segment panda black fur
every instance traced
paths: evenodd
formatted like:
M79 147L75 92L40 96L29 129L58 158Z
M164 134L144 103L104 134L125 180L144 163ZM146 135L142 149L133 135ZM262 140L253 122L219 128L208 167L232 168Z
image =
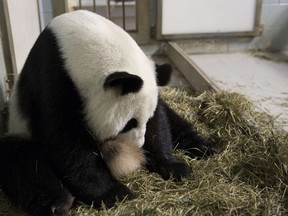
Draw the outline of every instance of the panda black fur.
M155 66L145 55L127 33L104 18L86 11L78 11L62 15L54 19L40 35L31 51L15 86L11 97L8 134L0 139L0 183L3 190L12 201L34 215L66 215L75 198L99 208L103 201L109 208L118 200L134 198L134 194L124 185L118 181L117 177L127 174L143 165L150 171L160 174L164 179L173 178L177 180L190 176L189 167L175 158L172 154L173 147L184 149L192 156L201 156L214 152L186 121L181 118L158 97L158 86L165 86L169 81L172 68L167 64Z

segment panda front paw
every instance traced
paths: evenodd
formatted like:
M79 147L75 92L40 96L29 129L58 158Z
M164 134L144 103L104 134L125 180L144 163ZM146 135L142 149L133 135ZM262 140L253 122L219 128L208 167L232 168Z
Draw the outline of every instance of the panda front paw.
M149 171L158 173L164 180L169 180L167 179L171 178L176 181L180 181L186 178L190 178L191 176L191 172L187 164L180 162L175 159L175 161L171 161L166 159L161 159L157 160L148 162L147 167L147 168Z
M116 185L106 193L98 200L95 200L94 204L96 204L95 208L96 207L100 207L102 202L104 203L106 207L110 208L114 206L114 204L118 201L123 201L124 199L131 200L135 198L136 197L130 189L124 185L120 183Z
M169 162L162 167L160 174L164 180L169 180L167 179L171 178L176 181L180 181L186 178L190 178L191 176L191 172L189 168L185 163L179 162Z
M197 132L190 128L188 129L183 131L174 142L177 149L181 149L186 151L186 154L192 158L203 158L219 153L221 147L217 144L208 142L205 140L200 136L199 136Z
M199 142L193 142L193 140L186 138L187 139L183 139L179 145L181 146L180 148L186 151L186 154L192 158L203 158L211 156L215 154L219 153L219 146L218 146L214 144L207 143L207 142L203 140Z

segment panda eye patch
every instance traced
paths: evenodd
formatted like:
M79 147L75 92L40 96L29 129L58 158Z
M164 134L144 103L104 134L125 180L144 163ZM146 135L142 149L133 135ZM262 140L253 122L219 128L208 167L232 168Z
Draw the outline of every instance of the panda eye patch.
M138 125L138 123L136 119L134 118L133 118L129 120L123 129L122 129L120 133L125 133L129 131L134 128L136 128Z

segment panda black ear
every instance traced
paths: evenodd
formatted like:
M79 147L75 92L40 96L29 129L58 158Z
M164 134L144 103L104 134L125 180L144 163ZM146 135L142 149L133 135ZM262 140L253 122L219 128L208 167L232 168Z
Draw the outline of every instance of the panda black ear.
M127 73L128 72L116 72L111 74L105 79L104 86L103 86L105 90L111 88L119 88L121 92L121 95L125 95L129 93L135 93L139 91L142 87L143 85L143 81L139 76Z
M157 85L160 86L164 86L168 84L170 80L172 71L172 66L169 64L164 64L160 65L156 64L155 66L156 66Z

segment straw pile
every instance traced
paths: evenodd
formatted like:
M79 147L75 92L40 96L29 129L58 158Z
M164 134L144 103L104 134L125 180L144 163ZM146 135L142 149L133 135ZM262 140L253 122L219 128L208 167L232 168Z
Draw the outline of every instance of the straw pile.
M89 206L78 204L71 210L71 215L206 215L287 215L288 196L287 192L288 138L288 133L275 126L272 118L265 113L255 111L252 104L244 97L236 93L222 92L216 93L206 92L196 97L192 97L190 92L182 89L166 88L162 90L162 96L172 108L189 121L193 123L199 132L209 140L221 145L221 153L204 160L191 159L179 151L174 151L177 156L188 163L193 171L193 177L182 182L164 181L156 174L151 174L144 170L138 171L122 181L138 195L137 199L125 202L117 203L115 207L107 210L104 205L102 210L98 211ZM1 193L0 198L0 216L3 211L15 211Z

